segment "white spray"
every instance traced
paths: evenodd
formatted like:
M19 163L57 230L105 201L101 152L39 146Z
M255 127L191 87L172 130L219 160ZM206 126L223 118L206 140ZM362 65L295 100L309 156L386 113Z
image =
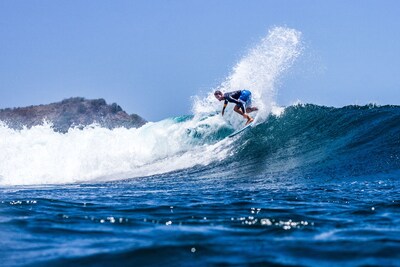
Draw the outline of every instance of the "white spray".
M275 101L276 91L276 84L285 72L300 54L302 49L301 42L301 33L297 30L281 27L275 27L269 31L268 35L261 40L259 44L249 51L235 66L231 74L217 89L224 92L247 89L252 92L253 105L259 108L257 115L257 121L264 121L271 111L280 110ZM215 98L211 90L205 99L196 98L193 107L194 114L209 113L215 110L220 110L222 106ZM237 113L232 116L227 115L227 118L233 126L237 120Z

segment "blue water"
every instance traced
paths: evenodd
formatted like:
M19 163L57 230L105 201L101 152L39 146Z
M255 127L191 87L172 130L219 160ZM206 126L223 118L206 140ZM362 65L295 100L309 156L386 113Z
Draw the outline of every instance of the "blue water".
M0 208L0 256L3 266L240 266L258 265L275 266L372 266L400 266L400 106L350 106L342 108L331 108L312 105L287 107L281 116L270 115L266 121L239 135L233 144L233 152L225 159L163 174L108 182L86 182L56 185L2 186ZM215 132L215 138L208 141L216 143L231 133L225 130Z

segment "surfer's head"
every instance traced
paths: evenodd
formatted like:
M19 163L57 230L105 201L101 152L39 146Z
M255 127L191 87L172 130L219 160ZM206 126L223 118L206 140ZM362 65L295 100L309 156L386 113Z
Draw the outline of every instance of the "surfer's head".
M224 97L222 92L218 90L217 89L214 93L214 96L220 101L224 100Z

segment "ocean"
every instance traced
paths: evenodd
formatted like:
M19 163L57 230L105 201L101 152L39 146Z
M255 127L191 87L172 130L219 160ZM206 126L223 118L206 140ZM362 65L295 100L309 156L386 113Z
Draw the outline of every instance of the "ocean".
M273 28L260 43L242 58L219 88L224 91L251 88L255 103L260 109L255 116L255 126L232 138L227 137L244 124L244 120L232 112L230 105L224 117L220 115L221 104L213 98L212 92L194 99L192 114L148 123L137 129L116 128L109 129L94 125L72 128L66 133L55 132L50 121L31 128L11 129L4 123L0 123L0 266L338 266L400 266L400 107L376 105L333 107L310 104L296 104L281 108L275 101L277 83L301 53L300 32L286 28Z
M400 162L400 106L353 106L334 108L311 105L288 106L280 116L270 115L267 120L235 138L224 138L234 130L224 129L204 139L199 132L185 131L189 137L205 140L198 157L205 156L207 149L218 144L211 152L215 154L222 153L217 147L230 151L224 156L206 164L190 162L193 166L161 174L102 182L95 181L61 184L5 185L1 186L0 250L3 266L108 266L116 264L122 266L202 266L225 265L241 266L254 265L283 266L299 265L398 266L400 261L400 192L399 188ZM193 117L170 119L177 125L193 120ZM168 166L168 157L159 160ZM185 158L185 152L180 152L180 158Z

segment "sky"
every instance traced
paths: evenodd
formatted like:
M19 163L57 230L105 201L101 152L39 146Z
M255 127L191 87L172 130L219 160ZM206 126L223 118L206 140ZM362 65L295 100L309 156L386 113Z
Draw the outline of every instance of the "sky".
M394 0L251 0L142 0L129 1L115 0L0 0L0 108L24 106L56 102L69 97L80 96L90 99L103 98L109 103L116 102L129 113L136 113L148 120L155 121L169 117L190 114L193 96L205 94L220 84L231 72L236 63L275 26L294 28L302 33L304 49L297 61L279 82L277 100L280 105L290 105L297 101L332 106L373 103L382 104L400 104L400 1Z

